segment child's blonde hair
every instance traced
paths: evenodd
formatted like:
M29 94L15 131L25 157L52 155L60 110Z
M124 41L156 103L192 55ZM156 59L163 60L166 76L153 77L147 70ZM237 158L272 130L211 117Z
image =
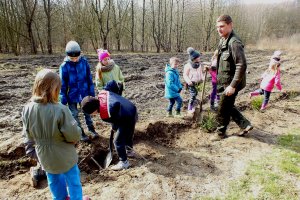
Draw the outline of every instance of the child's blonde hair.
M274 59L273 58L270 62L269 66L267 70L268 73L276 74L278 72L280 65L280 61L278 61Z
M46 104L47 103L58 103L60 88L61 90L61 81L59 75L49 69L43 69L37 73L33 87L32 94L32 100L37 102Z
M169 61L170 65L171 65L176 62L180 62L180 59L176 57L171 57Z

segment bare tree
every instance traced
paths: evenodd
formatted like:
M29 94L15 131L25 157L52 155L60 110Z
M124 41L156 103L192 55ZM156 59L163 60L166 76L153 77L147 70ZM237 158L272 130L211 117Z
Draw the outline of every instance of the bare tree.
M184 32L184 25L183 27L184 20L185 4L185 0L179 1L181 0L176 0L177 4L177 13L176 30L176 46L177 52L182 52L183 50ZM179 4L182 3L181 5ZM182 8L181 10L179 9Z
M34 15L36 8L37 4L37 0L32 0L34 1L28 0L21 0L23 7L25 15L25 22L27 29L28 36L30 41L31 49L31 53L36 54L37 54L37 48L35 42L32 26L34 17Z
M51 54L53 53L52 46L51 27L52 29L51 24L51 1L49 0L43 0L44 4L44 10L46 15L47 21L47 45L48 53Z
M141 48L142 52L144 52L145 40L145 17L146 11L145 4L145 0L143 0L142 19L142 41Z
M156 13L155 10L155 5L153 0L151 0L152 14L152 36L157 50L155 51L158 53L160 52L161 44L161 13L162 1L160 0L158 0L158 9Z
M96 14L99 26L100 32L100 36L102 40L103 46L104 49L108 49L108 36L111 29L109 21L112 7L112 0L108 0L104 2L105 3L103 7L101 3L101 2L103 3L103 1L101 0L94 0L96 1L92 1L92 8L93 10Z
M134 30L135 26L134 19L135 14L134 13L134 0L131 0L131 51L134 52Z

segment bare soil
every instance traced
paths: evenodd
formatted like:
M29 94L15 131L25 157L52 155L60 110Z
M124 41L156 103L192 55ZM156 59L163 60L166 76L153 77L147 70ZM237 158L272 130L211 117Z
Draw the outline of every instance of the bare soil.
M272 51L248 50L246 54L248 63L247 86L240 93L237 100L237 106L256 128L243 138L235 135L240 131L236 124L231 123L228 130L229 138L218 142L212 142L208 139L211 135L195 125L189 117L181 119L165 117L165 110L168 102L164 97L164 66L174 54L131 54L113 55L115 62L121 67L126 80L125 96L137 105L139 113L139 121L136 128L134 142L134 147L139 156L130 160L132 167L127 170L115 172L108 169L100 170L90 157L102 164L107 152L110 126L100 121L99 117L94 117L94 122L101 137L89 143L78 143L77 147L80 158L80 166L84 193L95 199L192 199L202 196L213 196L225 194L231 182L243 175L249 162L258 160L271 152L276 145L276 140L279 135L284 134L294 128L299 128L300 103L300 82L298 78L300 74L300 53L286 51L283 56L282 71L282 84L287 94L276 92L272 93L269 108L264 112L254 110L251 106L248 94L259 86L260 75L267 67ZM60 55L46 56L40 55L36 56L5 57L0 60L0 166L0 199L51 199L46 180L41 182L38 189L31 187L29 180L29 167L35 165L35 161L28 158L25 154L21 133L22 129L21 115L22 107L27 103L31 96L31 90L36 72L43 66L57 71L64 56ZM209 111L208 98L210 84L208 79L204 108L204 116ZM88 57L93 71L97 61L95 55ZM184 104L183 113L185 113L188 96L188 91L183 91ZM203 55L202 61L209 61L211 53L207 53ZM186 53L177 55L184 62L187 58ZM113 164L117 162L117 155L114 156ZM182 66L179 70L182 76Z

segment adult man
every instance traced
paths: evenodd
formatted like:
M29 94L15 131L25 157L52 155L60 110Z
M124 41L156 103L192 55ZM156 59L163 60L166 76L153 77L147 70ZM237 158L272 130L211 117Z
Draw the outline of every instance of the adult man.
M226 130L231 118L242 130L239 134L241 136L249 132L253 127L249 121L242 115L234 105L236 97L239 91L245 87L246 83L246 71L247 65L242 43L238 36L234 33L232 20L229 15L221 15L217 20L217 30L221 38L219 44L218 48L217 67L218 91L221 95L220 97L219 108L216 116L218 125L217 134L211 139L214 141L223 139L227 137Z

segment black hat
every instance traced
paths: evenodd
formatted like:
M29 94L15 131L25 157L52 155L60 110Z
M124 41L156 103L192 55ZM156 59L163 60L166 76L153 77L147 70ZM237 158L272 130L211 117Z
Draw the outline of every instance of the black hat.
M196 58L200 57L201 53L200 55L200 52L196 51L194 48L190 47L187 48L187 54L188 52L191 61L195 60Z
M99 106L100 106L98 98L90 96L86 96L81 102L81 106L83 111L88 114L92 114L94 111L99 110Z

